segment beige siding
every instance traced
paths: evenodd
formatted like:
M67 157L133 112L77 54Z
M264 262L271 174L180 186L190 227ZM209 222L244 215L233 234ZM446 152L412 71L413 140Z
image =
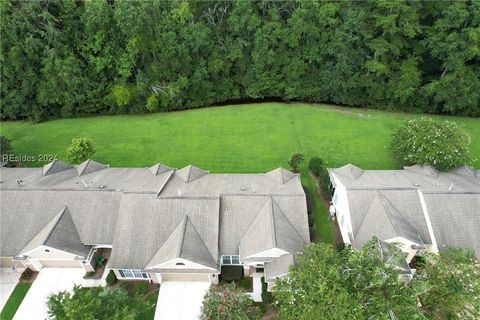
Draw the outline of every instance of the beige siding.
M17 261L12 260L12 258L11 258L4 257L0 258L0 267L3 268L10 268L14 265L16 265L17 268L26 268L26 267L23 263L23 262L17 260Z
M209 275L210 274L190 274L186 273L182 274L173 274L161 273L162 281L206 281L210 282Z
M42 262L43 267L82 267L81 262L82 261L74 260L40 260L41 264Z

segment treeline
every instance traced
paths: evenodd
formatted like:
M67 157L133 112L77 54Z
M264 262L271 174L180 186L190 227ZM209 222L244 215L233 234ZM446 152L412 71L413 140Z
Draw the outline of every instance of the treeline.
M1 119L28 119L36 121L52 118L85 116L98 114L137 113L194 108L232 100L278 98L285 100L323 102L401 111L480 116L480 1L382 1L328 2L306 1L135 1L128 0L88 1L6 1L1 1Z

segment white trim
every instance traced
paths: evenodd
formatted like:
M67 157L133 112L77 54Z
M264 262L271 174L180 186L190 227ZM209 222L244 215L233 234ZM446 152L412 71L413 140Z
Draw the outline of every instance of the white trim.
M433 251L438 254L438 248L430 218L428 212L424 197L422 192L418 189L417 189L422 209L427 226L428 231L432 242L433 247Z
M117 269L119 277L118 277L119 279L132 280L150 280L151 278L148 272L144 270L140 269ZM125 273L125 271L127 271L131 272L132 275L134 275L134 271L137 271L141 273L142 277L126 277L122 276L122 273L126 274ZM143 274L145 274L147 275L146 279L145 277L143 277ZM122 272L119 271L121 270Z

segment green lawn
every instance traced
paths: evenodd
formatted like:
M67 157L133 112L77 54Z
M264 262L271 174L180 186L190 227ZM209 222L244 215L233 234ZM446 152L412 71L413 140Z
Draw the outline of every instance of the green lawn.
M31 286L31 284L27 283L18 283L9 298L0 314L0 320L8 320L12 319L24 298Z
M288 167L287 162L291 153L302 152L307 158L317 155L326 160L329 166L336 167L350 162L365 169L386 169L399 167L388 148L389 138L393 129L401 125L405 120L421 116L371 110L298 103L287 104L277 103L266 103L207 108L178 112L143 115L104 116L91 118L58 120L37 124L18 122L1 123L1 134L12 140L12 145L15 153L32 155L53 154L63 159L65 150L72 138L84 136L94 139L97 145L97 152L93 159L115 166L131 166L136 167L149 166L157 162L180 168L190 163L214 172L264 172L280 166ZM465 130L472 138L471 150L476 159L480 157L480 119L440 116L433 116L437 120L448 119L464 125ZM320 239L329 241L331 236L324 209L317 202L316 220ZM316 189L310 178L304 174L302 180L315 193ZM479 167L480 163L476 161L475 166Z

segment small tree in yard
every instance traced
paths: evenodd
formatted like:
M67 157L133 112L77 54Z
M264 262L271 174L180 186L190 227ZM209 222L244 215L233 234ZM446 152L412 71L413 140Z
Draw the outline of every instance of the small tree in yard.
M429 118L423 117L422 118L410 120L402 127L395 130L392 135L391 142L391 147L395 156L402 164L409 165L417 164L424 165L430 164L442 171L455 167L470 163L471 159L469 149L470 141L470 137L459 128L455 122L445 121L441 123L436 122Z
M459 249L450 248L442 252L438 255L432 255L427 257L425 265L418 270L417 276L426 283L426 292L420 295L420 300L428 318L433 319L463 319L467 320L472 319L479 319L480 311L480 264L471 253L467 253Z
M289 160L289 165L291 168L293 172L298 173L300 170L300 166L304 161L304 155L301 153L296 153L292 155Z
M71 145L66 149L67 160L71 163L80 163L90 158L94 155L95 151L95 145L94 141L88 138L85 137L81 138L76 138L72 139Z
M66 320L89 319L103 320L112 319L131 320L138 319L140 315L147 311L150 306L138 295L130 294L124 288L109 289L97 287L98 288L88 288L74 287L73 292L63 291L49 296L47 304L49 317L51 319Z
M203 305L201 311L201 320L228 320L232 319L239 320L255 320L261 318L261 312L259 307L255 306L254 302L242 291L237 288L234 283L228 284L211 287L204 298Z

